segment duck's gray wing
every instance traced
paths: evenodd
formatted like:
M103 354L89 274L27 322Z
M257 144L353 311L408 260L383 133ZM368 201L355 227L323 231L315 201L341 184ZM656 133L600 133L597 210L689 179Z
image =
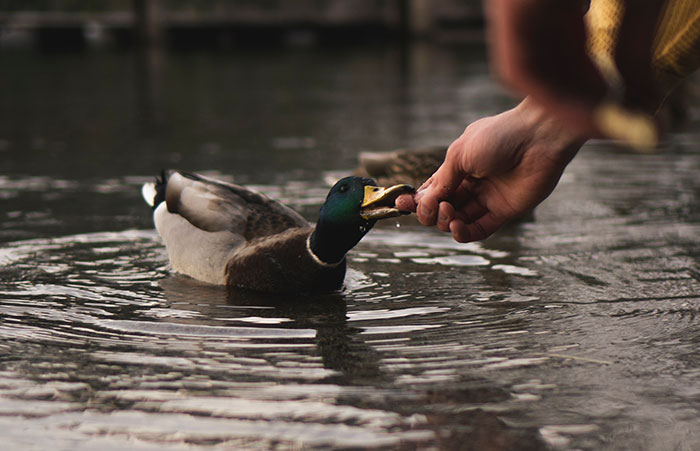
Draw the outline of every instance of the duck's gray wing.
M195 227L208 232L228 231L238 234L246 241L278 233L294 227L309 227L308 222L299 214L290 208L264 195L239 186L199 175L183 172L173 172L168 179L165 194L165 201L169 212L180 215Z

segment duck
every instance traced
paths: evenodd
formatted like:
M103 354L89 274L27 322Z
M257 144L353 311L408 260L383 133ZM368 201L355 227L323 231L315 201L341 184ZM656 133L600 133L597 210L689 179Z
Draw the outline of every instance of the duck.
M440 166L444 160L447 150L447 145L433 145L423 147L399 149L388 151L369 151L361 152L358 156L358 167L353 171L354 175L373 178L381 185L391 185L403 183L418 187L433 174Z
M346 271L346 255L372 228L378 220L410 214L394 206L397 196L416 192L408 183L380 188L372 178L353 176L344 177L333 185L320 209L317 223L313 225L291 208L276 200L246 187L185 171L167 170L152 182L142 185L142 196L152 208L155 227L165 245L171 266L174 271L207 283L269 293L326 293L342 290Z

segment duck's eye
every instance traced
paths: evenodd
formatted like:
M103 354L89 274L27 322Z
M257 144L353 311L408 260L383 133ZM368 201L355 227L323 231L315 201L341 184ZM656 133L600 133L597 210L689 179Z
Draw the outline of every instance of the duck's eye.
M346 185L341 185L339 188L339 192L343 193L347 191L348 190L348 186Z

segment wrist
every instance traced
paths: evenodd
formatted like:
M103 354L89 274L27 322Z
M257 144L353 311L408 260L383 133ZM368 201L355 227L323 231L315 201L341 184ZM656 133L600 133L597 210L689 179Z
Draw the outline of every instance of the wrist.
M551 158L556 161L561 161L564 165L568 164L585 142L592 137L590 133L577 127L567 125L530 97L526 97L521 103L514 108L514 112L518 115L531 137L532 142L539 143L547 148Z

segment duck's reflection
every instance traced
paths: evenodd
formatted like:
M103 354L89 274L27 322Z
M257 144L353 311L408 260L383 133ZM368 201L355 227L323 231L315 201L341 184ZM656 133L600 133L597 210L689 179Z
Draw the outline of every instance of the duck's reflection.
M197 313L198 315L177 320L191 324L214 325L226 321L234 321L238 318L250 324L250 318L255 317L261 328L273 323L277 327L292 329L311 329L316 331L315 345L324 367L335 372L326 382L355 385L381 383L384 378L380 370L379 357L374 349L365 343L358 328L349 326L347 319L346 299L342 292L324 295L302 296L277 295L208 285L180 275L174 275L161 280L160 284L171 307Z
M347 310L348 294L338 293L328 295L295 297L271 295L207 285L182 276L174 275L160 281L168 302L173 309L195 312L195 316L177 320L193 324L216 325L229 321L257 322L261 328L271 326L292 329L311 329L315 331L314 344L325 369L333 370L332 375L313 383L329 383L344 387L364 387L358 392L350 390L340 392L335 402L369 409L390 410L409 417L423 418L420 427L444 432L437 435L440 446L451 449L456 448L487 450L544 449L535 428L511 428L497 414L478 407L507 403L511 396L508 389L473 374L465 374L461 380L437 385L397 386L393 379L397 376L382 372L379 353L365 341L360 329L348 325ZM388 389L382 396L368 387ZM274 349L275 343L271 343L265 352Z

